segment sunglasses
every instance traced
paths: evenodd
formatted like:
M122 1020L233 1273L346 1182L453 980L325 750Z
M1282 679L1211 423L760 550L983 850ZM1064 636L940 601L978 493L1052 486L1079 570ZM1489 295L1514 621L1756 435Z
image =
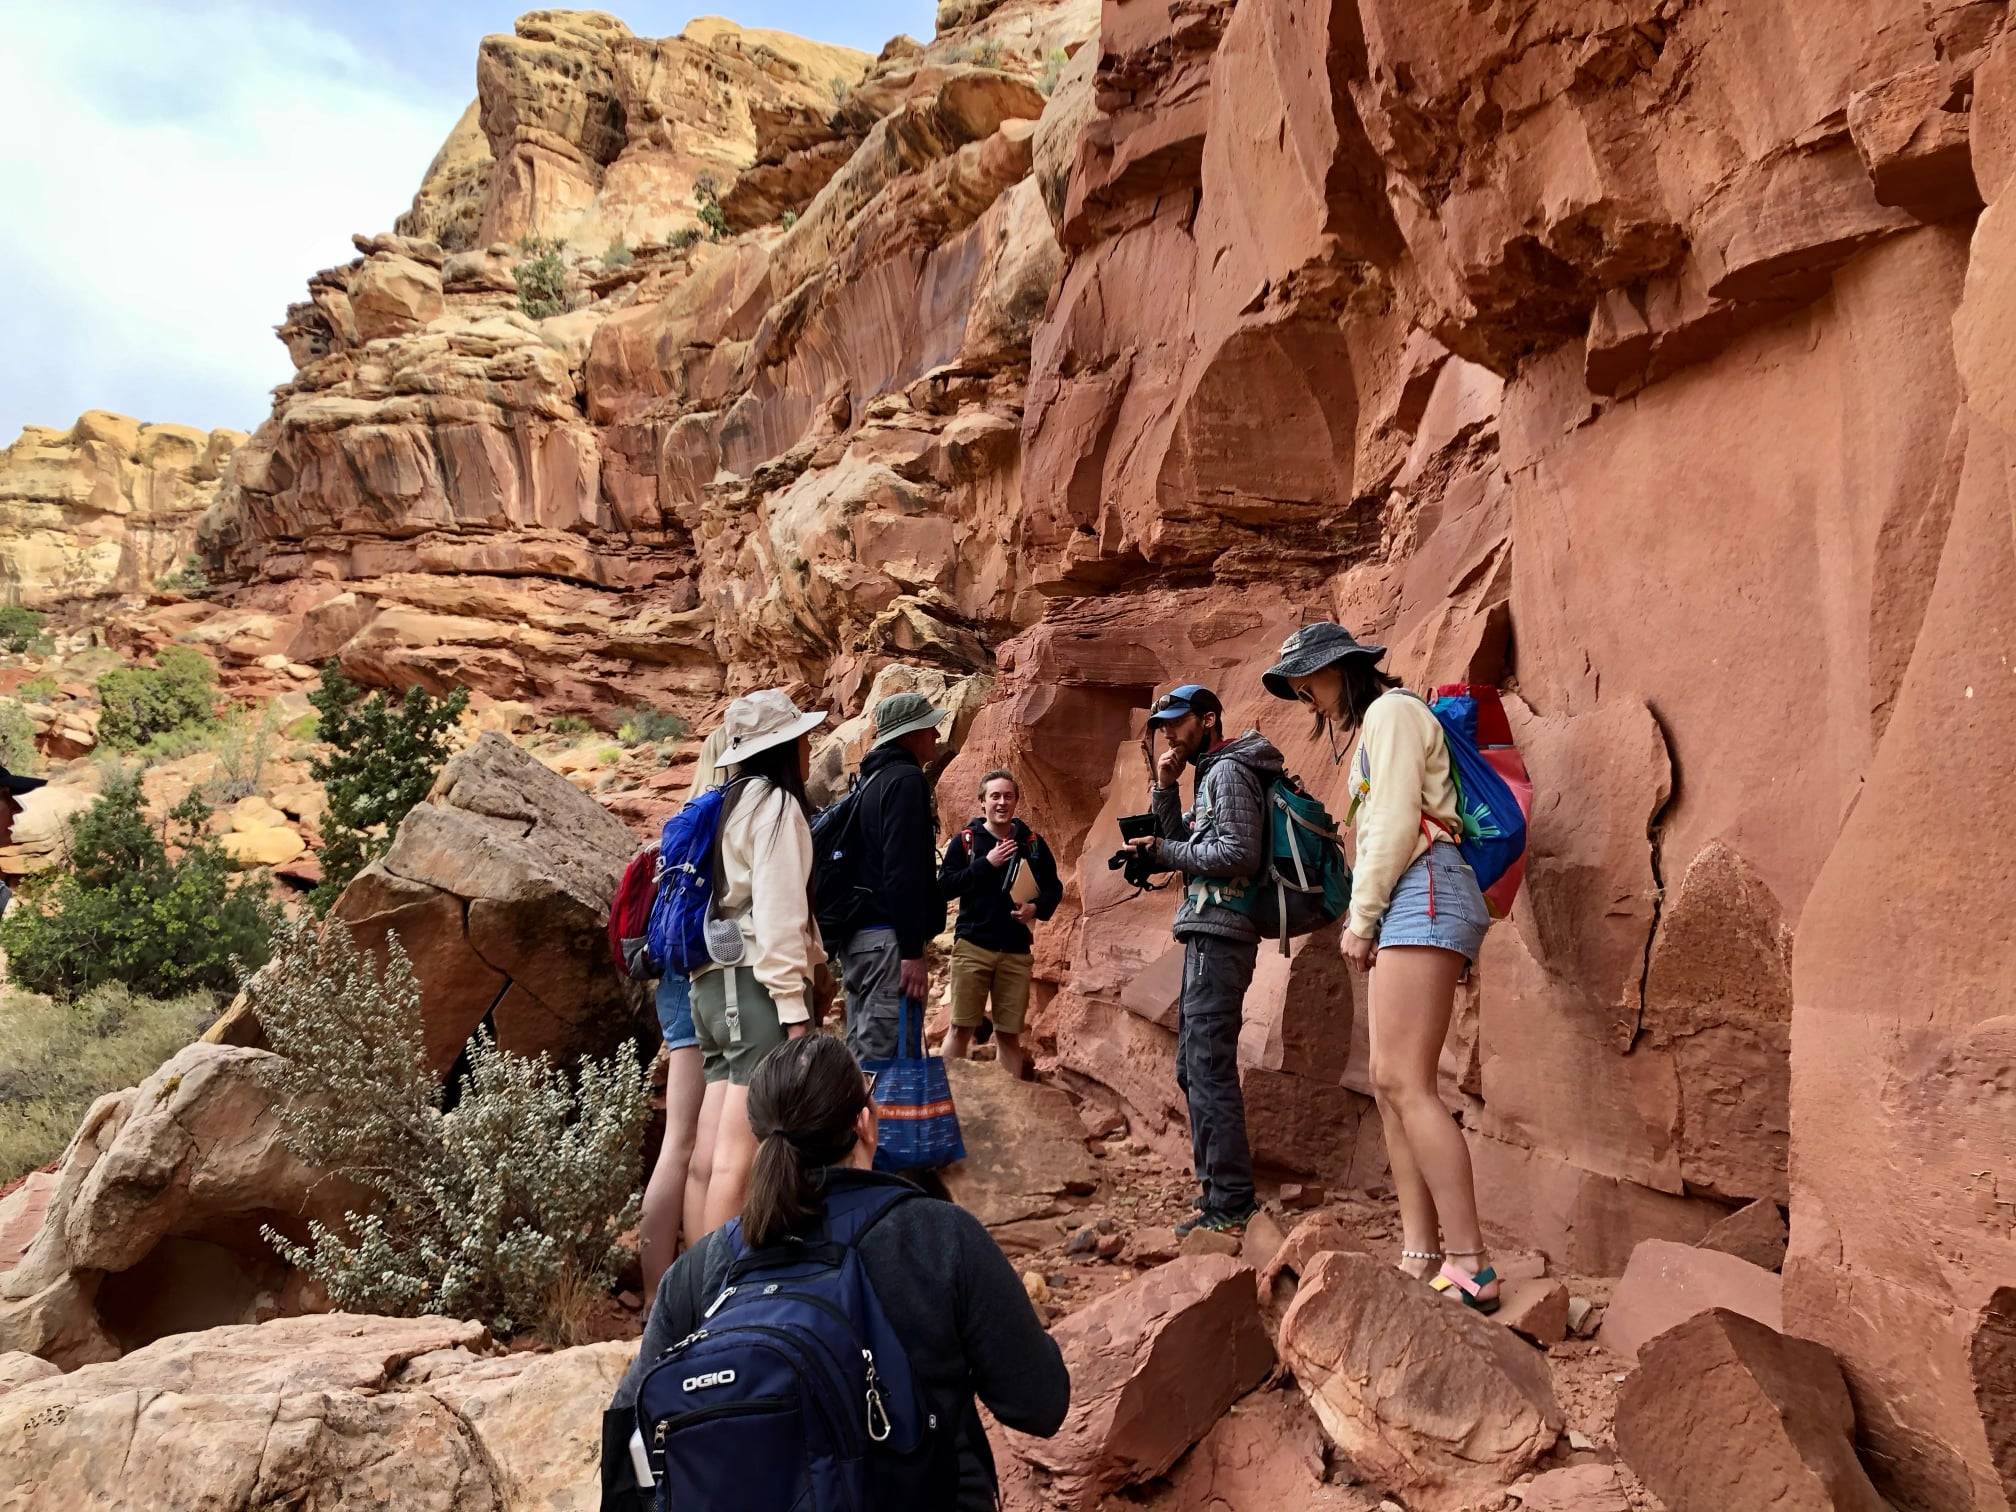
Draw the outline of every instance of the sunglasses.
M1297 700L1314 707L1315 701L1312 691L1308 687L1294 688L1294 695Z
M878 1072L874 1071L864 1070L862 1074L864 1085L864 1089L870 1102L872 1103Z

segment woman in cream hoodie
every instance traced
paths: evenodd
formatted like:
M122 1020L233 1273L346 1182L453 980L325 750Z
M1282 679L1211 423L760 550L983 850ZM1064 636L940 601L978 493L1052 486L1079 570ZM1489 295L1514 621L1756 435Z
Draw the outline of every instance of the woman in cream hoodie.
M804 783L810 767L809 732L825 720L824 713L800 713L781 690L764 690L733 701L723 722L728 738L719 763L734 768L721 819L713 927L715 962L693 975L692 1005L705 1082L695 1147L688 1173L684 1231L694 1241L740 1211L757 1145L746 1113L747 1087L756 1067L775 1045L812 1031L811 984L825 957L811 910L809 884L813 853Z
M1481 1311L1496 1311L1500 1288L1482 1239L1468 1147L1438 1092L1438 1062L1453 1014L1455 992L1476 958L1490 920L1485 900L1460 852L1458 797L1445 736L1430 706L1377 667L1385 648L1359 643L1341 625L1305 624L1290 637L1263 681L1271 693L1312 706L1340 761L1340 737L1358 734L1348 769L1352 796L1348 821L1355 833L1351 905L1342 953L1368 977L1371 1073L1402 1218L1402 1269Z

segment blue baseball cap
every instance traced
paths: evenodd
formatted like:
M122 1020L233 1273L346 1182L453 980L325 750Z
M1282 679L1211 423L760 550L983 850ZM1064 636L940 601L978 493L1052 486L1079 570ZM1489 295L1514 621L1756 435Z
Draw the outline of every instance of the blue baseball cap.
M1148 722L1150 726L1175 722L1190 714L1223 714L1222 702L1209 689L1200 685L1186 684L1160 696L1152 704Z

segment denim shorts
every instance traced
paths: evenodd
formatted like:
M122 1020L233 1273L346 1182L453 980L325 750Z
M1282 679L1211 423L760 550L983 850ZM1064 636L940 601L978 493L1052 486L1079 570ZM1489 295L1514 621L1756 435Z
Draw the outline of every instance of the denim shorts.
M1393 890L1379 929L1378 946L1425 946L1456 952L1474 964L1490 922L1488 908L1472 872L1455 844L1436 842L1409 866Z
M669 972L660 979L656 994L656 1008L665 1047L670 1051L697 1046L698 1042L691 1006L691 985L689 977L676 972Z

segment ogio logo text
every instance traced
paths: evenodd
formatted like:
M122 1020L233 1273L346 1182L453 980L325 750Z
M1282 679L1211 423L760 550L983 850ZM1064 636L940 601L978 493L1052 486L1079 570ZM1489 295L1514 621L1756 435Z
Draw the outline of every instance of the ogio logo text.
M736 1379L736 1372L731 1368L687 1378L682 1382L682 1389L689 1393L699 1390L733 1383Z

